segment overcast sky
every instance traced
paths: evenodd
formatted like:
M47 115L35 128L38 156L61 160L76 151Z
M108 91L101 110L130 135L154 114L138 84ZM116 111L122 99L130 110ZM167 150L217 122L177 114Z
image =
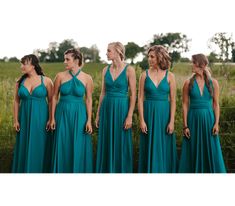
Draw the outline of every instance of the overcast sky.
M60 43L65 39L74 39L80 47L84 46L89 47L95 43L100 51L100 55L103 60L106 60L106 48L108 43L114 41L119 41L125 44L131 40L142 46L151 41L154 34L170 32L180 32L186 34L188 38L192 40L190 44L190 52L183 55L190 57L191 54L201 52L208 54L207 41L215 32L226 32L235 34L235 7L232 0L214 1L199 0L195 1L185 0L140 0L85 0L81 1L77 0L65 0L61 1L43 0L3 0L0 4L0 23L1 27L0 34L0 58L6 56L10 57L15 55L19 58L28 53L32 53L34 49L47 49L49 42L55 41Z

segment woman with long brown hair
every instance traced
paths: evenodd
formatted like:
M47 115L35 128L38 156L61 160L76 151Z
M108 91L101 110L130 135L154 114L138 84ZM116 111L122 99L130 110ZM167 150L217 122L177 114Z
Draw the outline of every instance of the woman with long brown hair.
M218 132L219 132L219 117L220 113L219 100L219 85L217 80L211 77L208 67L208 60L206 56L202 54L197 54L192 56L192 69L193 75L185 81L183 88L183 129L184 137L182 147L181 158L179 168L179 172L194 173L219 173L226 172L221 149Z
M53 85L52 80L44 75L38 59L35 55L31 54L29 55L25 55L21 60L21 69L23 74L16 84L14 104L14 126L17 132L12 171L18 173L33 173L50 172L50 159L51 154L50 147L51 137L48 131L50 127L50 110L53 91Z

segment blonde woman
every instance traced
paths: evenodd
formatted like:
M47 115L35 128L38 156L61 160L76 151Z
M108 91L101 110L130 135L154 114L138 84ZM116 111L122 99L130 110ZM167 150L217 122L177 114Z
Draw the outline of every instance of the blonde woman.
M148 55L149 69L143 72L141 75L139 83L138 108L140 117L140 126L141 130L140 141L139 164L139 172L144 173L169 173L177 171L177 161L176 142L174 132L174 124L176 105L175 94L176 96L176 85L173 73L169 72L170 64L170 57L167 51L163 46L155 45L148 50Z
M107 54L107 58L113 62L103 69L102 80L102 87L96 119L96 125L99 129L97 155L96 168L96 172L101 173L129 173L133 171L132 154L132 119L136 98L136 82L135 69L124 62L125 56L125 47L119 42L113 42L108 45ZM128 96L128 90L130 90L130 96Z

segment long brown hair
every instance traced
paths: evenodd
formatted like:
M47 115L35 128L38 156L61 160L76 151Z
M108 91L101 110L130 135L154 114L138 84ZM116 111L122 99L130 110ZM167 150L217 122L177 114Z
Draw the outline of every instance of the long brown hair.
M164 47L160 45L155 45L151 47L150 47L148 51L148 55L152 50L155 54L157 59L158 65L159 66L161 70L166 70L170 68L171 62L171 58L168 52L165 47Z
M40 75L44 76L44 74L41 67L39 63L39 59L33 54L28 54L30 55L25 55L25 56L21 58L20 62L23 64L27 63L28 62L32 63L30 64L33 65L35 70L38 75ZM25 78L27 78L28 75L27 74L23 74L17 82L18 82L18 85L20 85Z
M210 76L210 70L207 66L209 62L207 58L204 54L194 54L196 55L192 55L192 60L193 64L194 64L201 69L202 69L205 82L206 85L208 89L211 96L213 96L213 91L212 86L210 82L211 77ZM191 78L190 77L189 86L189 92L191 91L196 74L193 74Z

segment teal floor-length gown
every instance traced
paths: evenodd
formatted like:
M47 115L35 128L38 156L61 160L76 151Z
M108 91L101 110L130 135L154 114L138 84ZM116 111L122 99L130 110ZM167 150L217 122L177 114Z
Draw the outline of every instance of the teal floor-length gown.
M86 90L84 85L77 77L81 70L80 70L74 75L70 70L69 72L72 78L69 80L61 84L60 89L60 98L59 102L56 107L55 119L56 121L56 129L54 135L53 157L52 162L52 171L55 173L89 173L93 172L93 159L92 142L91 137L85 130L87 119L87 115L85 103L83 98Z
M189 94L190 103L187 120L190 131L190 140L184 137L182 145L181 160L180 158L179 173L222 173L226 172L219 139L219 135L213 135L212 130L215 122L215 118L212 104L213 104L212 98L206 85L204 85L202 96L201 94L196 79L194 78L193 86ZM213 86L212 81L210 81L212 88Z
M150 78L147 69L146 72L146 77L144 87L145 98L143 107L144 113L144 119L147 126L147 135L141 132L140 137L139 165L139 173L173 173L177 172L177 156L176 143L175 134L167 134L167 127L169 123L170 119L170 104L169 100L170 88L168 81L167 82L168 71L166 71L165 77L161 81L157 87Z
M36 173L49 172L50 170L51 150L50 152L52 138L49 132L46 131L46 124L48 120L49 116L48 111L48 105L46 100L47 94L47 90L44 84L43 76L41 76L41 84L34 89L30 95L28 89L24 85L25 78L19 86L18 95L20 99L19 116L20 131L16 134L16 142L14 152L12 172L19 173Z
M110 71L110 64L104 77L105 91L105 95L101 104L100 111L98 141L97 150L96 173L131 173L133 165L132 160L133 153L132 142L132 129L124 130L124 124L128 114L129 107L128 86L128 82L126 72L128 66L127 64L123 70L117 78L118 79L113 80Z

